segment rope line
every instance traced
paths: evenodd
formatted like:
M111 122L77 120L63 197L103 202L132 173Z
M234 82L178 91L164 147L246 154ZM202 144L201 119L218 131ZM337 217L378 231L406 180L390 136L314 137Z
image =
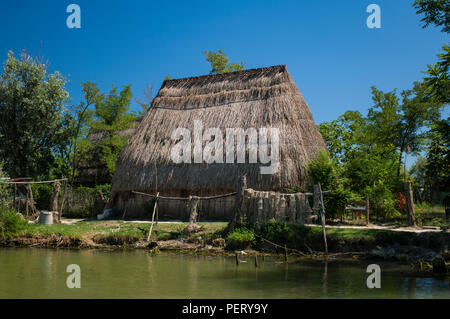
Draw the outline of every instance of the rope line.
M222 195L218 195L206 197L202 197L196 196L198 199L203 200L207 200L221 198L232 196L234 196L238 193L237 192L233 192L233 193L224 194ZM168 197L159 195L158 197L159 199L172 200L188 200L191 198L189 197ZM134 191L132 191L132 193L151 197L155 198L158 196L151 194Z
M57 181L65 181L68 179L66 178L62 179L57 179L49 181L40 181L32 182L34 181L24 182L19 182L1 181L0 183L5 184L38 184L53 183Z

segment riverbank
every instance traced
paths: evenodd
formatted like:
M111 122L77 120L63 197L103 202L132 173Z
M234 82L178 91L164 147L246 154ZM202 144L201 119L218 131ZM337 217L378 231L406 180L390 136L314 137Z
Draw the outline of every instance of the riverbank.
M154 225L150 242L146 241L150 225L149 221L133 221L111 220L106 221L88 220L63 220L63 224L45 225L31 223L20 233L14 236L0 239L0 246L11 247L78 248L129 249L147 249L153 252L162 251L181 253L215 255L234 255L236 251L249 255L285 255L283 248L286 244L289 260L304 259L324 259L322 229L314 224L307 226L275 223L266 225L254 233L246 228L237 229L233 234L224 234L227 222L199 222L200 230L195 233L185 233L187 223L175 221L158 223ZM425 261L430 262L440 255L449 263L448 249L450 242L450 232L436 229L408 229L379 227L329 226L327 230L327 241L331 259L346 259L350 260L369 259L378 259L409 262Z

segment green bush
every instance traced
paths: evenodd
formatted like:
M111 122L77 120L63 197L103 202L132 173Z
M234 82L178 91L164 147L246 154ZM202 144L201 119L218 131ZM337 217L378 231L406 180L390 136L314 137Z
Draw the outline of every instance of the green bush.
M50 210L50 203L53 192L53 184L34 184L30 187L32 187L33 198L36 203L35 207L39 210Z
M273 222L267 222L263 224L255 230L257 236L259 241L263 241L261 238L271 241L278 244L285 244L289 242L298 240L299 238L303 238L311 233L311 229L303 225L287 223L288 222L271 221Z
M11 190L11 188L9 185L0 183L0 206L5 206L12 205L13 193Z
M313 184L321 183L322 190L326 190L330 189L335 182L337 177L335 164L329 155L327 151L321 151L318 155L318 157L310 162L306 168L307 173L310 180Z
M14 235L25 229L27 225L27 221L23 220L14 210L9 209L5 207L0 207L0 237L9 237Z
M98 191L101 191L106 199L108 199L110 195L110 190L111 186L108 184L103 185L99 185L95 187L84 187L82 186L72 189L69 195L70 199L68 200L69 204L69 208L65 210L63 214L65 217L76 218L91 218L95 217L102 212L103 206L98 201Z
M233 232L229 233L226 238L226 245L227 249L243 249L247 248L252 245L256 242L254 234L250 231L244 228L236 228Z

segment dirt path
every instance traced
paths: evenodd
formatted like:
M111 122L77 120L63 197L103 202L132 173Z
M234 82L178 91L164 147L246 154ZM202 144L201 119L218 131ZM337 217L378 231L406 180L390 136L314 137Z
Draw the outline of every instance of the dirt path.
M442 230L438 227L427 226L423 227L415 227L417 228L401 226L393 225L384 225L372 224L368 226L350 225L326 225L327 228L350 229L367 229L386 230L404 232L420 233L429 232L442 232ZM84 219L64 218L64 216L61 220L62 224L66 224L70 225L76 223L84 221L88 221L90 219ZM150 224L152 220L109 220L113 222L116 221L122 221L126 223L145 224ZM165 224L181 224L184 222L180 220L172 220L170 221L158 221L158 223ZM320 225L314 224L307 224L304 226L315 227L321 227ZM211 221L204 221L207 222L213 222ZM225 222L223 221L216 221L219 222ZM449 232L449 230L446 231Z
M331 228L354 229L370 229L385 230L405 232L419 233L430 232L442 232L442 230L438 227L427 226L423 227L410 227L390 225L378 225L372 224L368 226L339 225L326 225L327 228ZM320 225L312 224L307 224L304 226L317 227L321 227Z

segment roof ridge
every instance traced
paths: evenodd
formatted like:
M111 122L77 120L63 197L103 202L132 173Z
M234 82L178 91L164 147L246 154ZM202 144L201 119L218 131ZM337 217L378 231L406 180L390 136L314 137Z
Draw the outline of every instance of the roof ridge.
M164 80L161 86L161 88L165 86L165 84L171 82L175 82L185 80L197 79L202 78L214 77L218 78L222 77L224 78L232 75L238 73L250 73L263 70L274 69L278 68L287 70L286 64L282 64L280 65L275 65L267 67L264 67L249 69L242 70L230 72L217 74L208 74L204 75L187 77L175 79L168 79Z

